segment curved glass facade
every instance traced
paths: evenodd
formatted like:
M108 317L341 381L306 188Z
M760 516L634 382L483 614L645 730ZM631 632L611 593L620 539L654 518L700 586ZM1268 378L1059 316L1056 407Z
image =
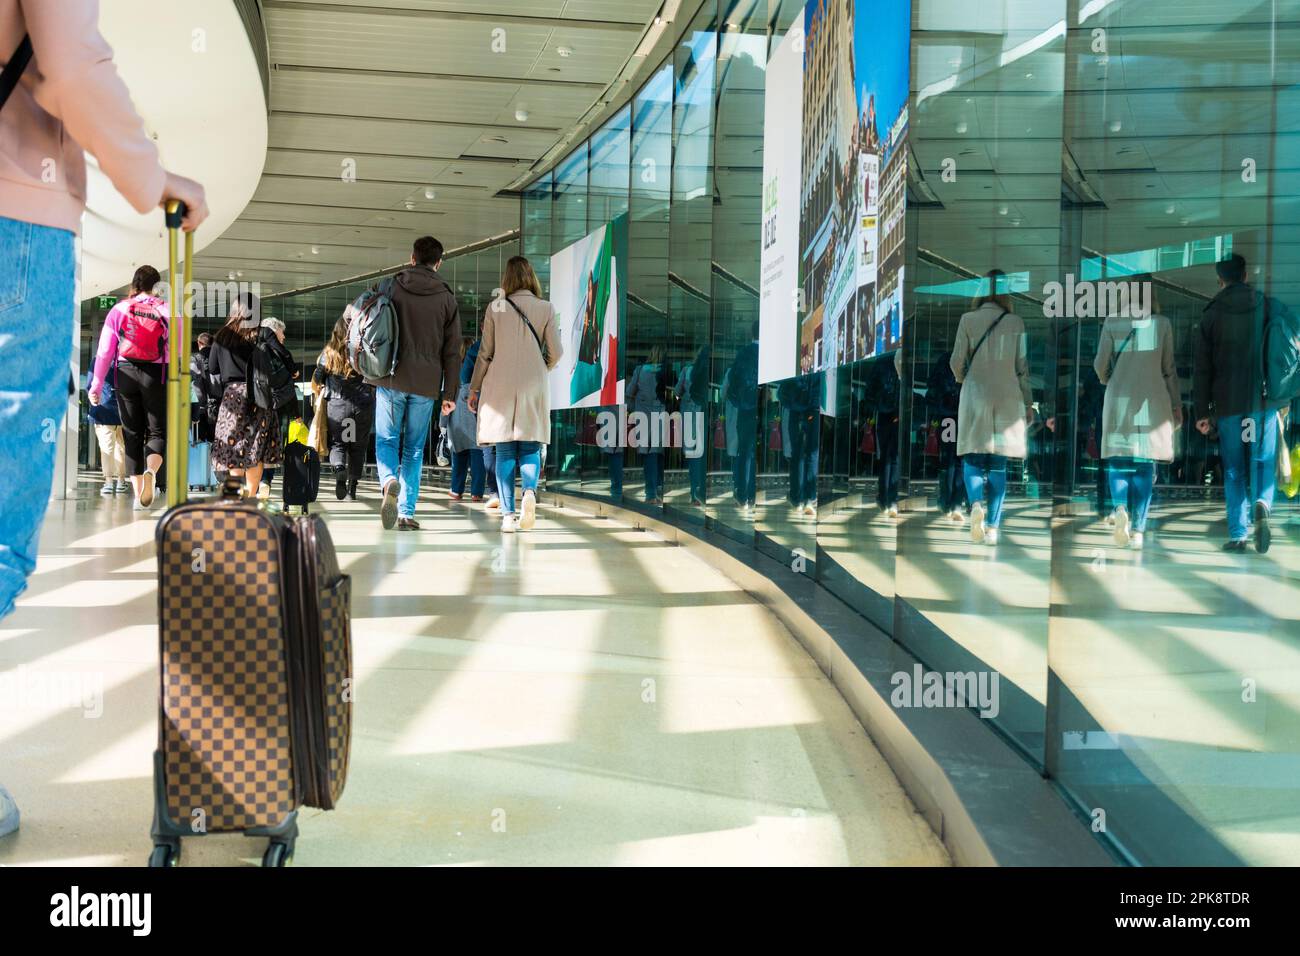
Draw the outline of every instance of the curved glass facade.
M548 256L626 211L629 217L627 312L618 336L621 375L660 355L670 384L705 369L703 454L693 456L671 441L661 455L603 449L592 441L596 409L558 410L547 462L551 486L609 499L736 539L818 581L938 673L986 675L998 689L997 708L984 708L990 727L1058 785L1085 823L1121 857L1147 864L1283 863L1300 850L1300 517L1287 464L1300 436L1287 396L1245 401L1268 386L1264 329L1299 310L1293 150L1300 2L1189 3L1185 0L913 0L905 184L903 341L900 348L737 395L759 315L765 84L769 53L805 12L803 2L710 2L679 13L675 49L619 112L523 192L520 245L548 282ZM1006 346L1023 447L997 461L962 446L977 410L954 374L972 354L973 300L996 292L1020 324Z

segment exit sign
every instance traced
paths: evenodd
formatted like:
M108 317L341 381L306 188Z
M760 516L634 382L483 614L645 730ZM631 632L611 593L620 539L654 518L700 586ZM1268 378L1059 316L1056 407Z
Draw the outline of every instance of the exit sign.
M101 309L111 309L116 303L116 298L112 296L99 296L97 299L97 307Z

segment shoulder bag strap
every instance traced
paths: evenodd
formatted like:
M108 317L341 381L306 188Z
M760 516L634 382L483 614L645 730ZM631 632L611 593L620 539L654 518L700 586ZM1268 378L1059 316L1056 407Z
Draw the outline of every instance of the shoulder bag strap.
M30 35L24 37L19 46L0 73L0 109L16 87L22 74L28 65L33 55L33 49Z
M969 357L966 361L963 370L963 379L965 378L974 359L985 342L1004 317L1010 313L1005 308L998 317L993 321L980 338L971 352Z
M534 339L545 362L546 356L545 348L536 330L524 312L509 297L505 297L506 301L513 307Z
M1107 378L1110 379L1119 358L1123 353L1131 340L1137 331L1137 327L1134 326L1111 357L1107 371Z

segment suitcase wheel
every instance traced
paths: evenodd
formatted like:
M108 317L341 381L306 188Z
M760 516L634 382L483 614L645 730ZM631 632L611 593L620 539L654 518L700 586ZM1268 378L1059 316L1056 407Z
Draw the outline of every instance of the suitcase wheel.
M181 854L180 843L173 844L156 844L149 858L148 864L149 868L158 868L175 867L179 865Z
M277 842L269 843L262 860L263 868L286 867L292 865L293 855L293 845Z

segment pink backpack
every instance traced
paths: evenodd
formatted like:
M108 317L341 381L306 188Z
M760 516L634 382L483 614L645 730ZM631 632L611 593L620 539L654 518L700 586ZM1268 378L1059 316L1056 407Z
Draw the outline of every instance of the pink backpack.
M164 357L164 351L167 335L167 321L160 308L161 300L147 298L138 300L127 300L124 304L126 313L119 326L119 357L146 362L156 361Z

